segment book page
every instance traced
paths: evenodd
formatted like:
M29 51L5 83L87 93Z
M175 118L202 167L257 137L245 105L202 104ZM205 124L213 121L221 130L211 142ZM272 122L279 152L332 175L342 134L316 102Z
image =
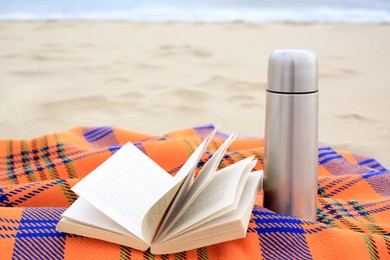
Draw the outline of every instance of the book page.
M202 189L206 187L206 186L211 180L221 160L230 144L236 139L236 135L232 134L225 141L214 154L206 163L202 168L191 187L186 196L184 203L189 203L195 199Z
M170 219L172 215L180 205L189 188L193 182L196 169L201 157L204 153L207 147L214 136L218 128L217 128L212 131L196 149L191 155L190 157L182 167L174 178L179 180L183 179L183 176L186 176L184 182L180 188L173 201L169 209L161 223L159 231L155 235L156 238L160 236L161 232L167 224Z
M201 170L198 175L193 184L189 188L187 193L183 195L182 199L175 204L170 212L170 215L164 220L164 224L159 233L157 240L165 236L167 233L180 217L196 198L212 179L214 175L215 171L228 147L232 143L236 137L235 135L230 135L214 154L207 162Z
M211 140L212 140L216 133L218 129L218 127L217 127L209 134L195 150L191 155L189 158L181 168L174 178L176 178L180 179L184 176L187 176L190 172L194 173L195 170L200 159L204 153Z
M232 211L231 213L225 214L198 227L166 241L160 243L156 243L151 246L151 252L157 254L165 254L178 252L206 246L234 239L245 237L254 202L255 197L262 182L262 171L257 171L249 174L238 205L237 209Z
M83 199L79 198L60 216L67 219L90 226L92 226L118 233L132 237L136 237L132 233L125 229L114 221L95 208Z
M239 199L238 207L233 211L227 214L225 214L215 219L203 224L197 228L185 233L185 234L189 233L196 232L210 228L217 225L223 225L232 221L232 220L242 218L246 208L250 205L253 207L253 203L257 193L259 192L262 186L263 180L263 171L261 170L259 171L251 172L248 177L245 184L243 191Z
M250 172L256 164L257 160L253 161L254 156L245 159L227 167L215 173L215 177L213 179L184 213L168 233L162 240L165 240L194 228L212 219L236 209L245 184Z
M157 201L148 211L145 215L142 222L142 232L144 236L144 241L150 244L152 241L164 215L171 204L174 197L177 193L181 186L183 185L184 179L180 182L175 184L172 188Z
M156 232L158 228L163 225L162 220L164 215L168 215L172 212L169 208L174 208L177 203L186 193L189 187L193 180L194 174L199 160L202 155L210 142L214 136L217 130L217 128L210 133L202 143L198 146L173 179L171 185L169 189L148 211L145 215L142 224L142 231L144 235L144 240L149 243L151 243L153 238L157 235Z
M121 233L117 233L107 230L96 227L83 224L71 220L66 218L62 218L58 223L56 227L57 231L62 232L78 235L91 238L98 239L114 243L121 245L127 246L143 251L147 250L150 245L141 240L135 237L130 237Z
M166 172L131 143L128 143L71 189L90 204L136 236L141 239L145 239L142 230L142 221L145 215L148 211L172 186L173 177Z

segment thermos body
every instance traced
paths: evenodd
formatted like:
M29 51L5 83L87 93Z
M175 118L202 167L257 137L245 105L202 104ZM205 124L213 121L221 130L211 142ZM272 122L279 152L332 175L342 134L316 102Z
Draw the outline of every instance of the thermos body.
M293 95L278 94L267 92L266 119L265 134L266 136L264 169L266 173L264 183L265 194L264 199L264 205L275 212L297 216L307 219L315 220L316 214L316 207L318 159L318 116L318 93Z
M315 221L317 208L318 156L318 98L317 75L317 63L315 53L309 51L309 55L303 50L281 50L282 53L271 54L269 68L269 82L266 97L265 149L264 162L264 206L269 209L278 213L291 215ZM309 60L302 63L302 57ZM307 78L304 84L300 83ZM292 66L285 66L287 58L287 64Z

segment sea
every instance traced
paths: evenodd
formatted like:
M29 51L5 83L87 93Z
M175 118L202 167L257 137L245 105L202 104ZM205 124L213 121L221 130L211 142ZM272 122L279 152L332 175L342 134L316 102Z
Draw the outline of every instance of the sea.
M41 20L70 19L93 20L120 20L143 21L157 21L206 22L230 22L234 21L251 22L338 22L361 23L390 23L390 0L208 0L89 0L0 0L0 20Z

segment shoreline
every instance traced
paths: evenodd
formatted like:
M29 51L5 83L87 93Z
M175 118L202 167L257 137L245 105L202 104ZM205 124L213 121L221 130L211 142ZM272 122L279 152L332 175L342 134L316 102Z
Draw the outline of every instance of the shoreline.
M63 18L59 19L55 18L47 18L43 19L39 18L19 18L12 18L14 19L6 18L0 18L0 23L18 23L35 22L39 23L52 22L67 22L86 23L90 22L95 23L114 23L155 24L167 25L168 24L188 24L211 25L215 24L218 25L229 24L264 25L309 25L307 26L314 25L383 25L385 26L390 25L390 21L371 21L373 22L367 21L295 21L291 20L279 21L248 21L242 20L220 21L191 21L169 20L154 20L110 19L109 18L105 19L73 18Z

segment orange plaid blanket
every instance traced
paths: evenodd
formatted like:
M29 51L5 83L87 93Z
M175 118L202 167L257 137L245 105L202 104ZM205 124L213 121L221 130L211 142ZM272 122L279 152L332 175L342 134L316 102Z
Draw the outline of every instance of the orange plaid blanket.
M375 160L345 152L336 151L329 147L320 147L319 152L318 214L317 223L289 216L274 213L262 207L261 192L256 201L246 238L170 255L154 255L111 243L57 232L55 226L61 214L76 198L77 196L69 189L127 142L132 142L173 176L201 141L212 130L212 125L171 132L163 136L154 136L107 127L92 128L82 127L59 133L47 135L31 140L0 140L0 259L263 259L390 259L390 173ZM263 139L238 138L232 145L220 165L221 168L254 154L259 160L255 170L262 169L263 147ZM226 137L223 133L219 133L202 160L206 161Z

